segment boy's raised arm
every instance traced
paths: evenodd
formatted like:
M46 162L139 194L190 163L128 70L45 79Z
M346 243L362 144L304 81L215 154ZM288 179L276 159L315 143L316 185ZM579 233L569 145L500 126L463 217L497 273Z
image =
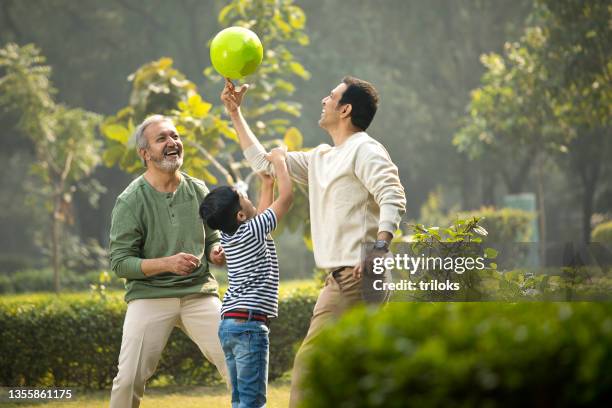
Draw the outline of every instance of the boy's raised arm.
M270 207L274 212L276 216L279 220L284 216L289 209L293 201L292 182L288 172L286 161L286 150L279 148L275 148L265 157L271 162L274 167L275 173L277 178L277 182L279 190L279 197L274 201Z

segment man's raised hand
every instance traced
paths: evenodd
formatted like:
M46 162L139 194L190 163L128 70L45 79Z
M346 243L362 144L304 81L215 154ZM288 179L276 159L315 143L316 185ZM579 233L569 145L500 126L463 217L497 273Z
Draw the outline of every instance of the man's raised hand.
M237 90L234 85L229 78L225 78L225 85L221 94L221 100L223 103L228 114L232 114L238 111L242 102L243 98L245 94L249 88L248 84L241 85Z

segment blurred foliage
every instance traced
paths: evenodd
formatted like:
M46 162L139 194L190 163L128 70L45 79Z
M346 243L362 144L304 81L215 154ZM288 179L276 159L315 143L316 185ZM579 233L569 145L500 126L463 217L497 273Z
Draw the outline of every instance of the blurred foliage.
M80 387L88 389L104 389L109 387L116 373L117 357L120 349L122 328L126 305L119 297L102 295L95 291L92 295L42 296L20 297L10 300L3 298L0 303L0 382L5 385L37 387L47 386L62 387ZM279 298L279 317L271 323L270 379L276 378L291 368L297 344L305 336L316 297L311 290L297 290ZM182 331L176 330L171 335L152 381L160 377L169 378L171 383L186 385L199 385L217 383L220 379L215 368L203 357L201 351Z
M213 185L219 183L218 175L224 184L249 186L253 178L253 174L239 147L236 133L222 116L223 108L220 103L216 106L204 99L193 82L189 81L185 75L173 67L173 59L165 57L143 66L127 78L133 83L129 104L115 115L107 118L101 128L107 140L107 148L104 153L104 161L107 166L118 164L124 170L130 172L142 171L142 166L136 151L135 141L130 138L134 131L134 127L150 114L161 113L172 118L184 143L184 171ZM310 75L289 50L290 45L306 46L309 42L308 37L304 32L306 17L302 9L289 0L278 1L262 0L254 1L236 0L225 6L219 13L219 23L222 27L236 25L248 28L256 32L264 44L265 54L263 62L254 75L247 78L251 86L246 99L254 101L245 103L242 112L259 138L278 138L261 142L268 147L285 144L290 151L302 149L303 135L285 116L300 117L301 105L285 99L295 92L294 78L309 79ZM302 214L309 214L305 188L295 186L301 194L296 194L292 213L283 220L279 232L286 226L292 231L302 230L308 239L309 227ZM204 70L205 78L222 86L221 79L211 66Z
M483 226L488 232L487 240L490 242L500 243L523 242L529 242L532 232L532 224L535 214L524 210L509 208L496 209L492 207L484 207L480 209L472 211L455 213L452 219L446 219L450 223L454 219L464 219L472 217L476 217L480 220L479 224Z
M48 292L53 291L53 271L48 268L39 268L35 269L26 269L11 273L0 275L0 294L6 295L7 294L40 292ZM62 293L68 292L83 291L90 289L90 285L99 283L100 275L105 271L95 270L90 270L86 272L76 272L69 269L64 269L61 274ZM124 289L124 284L122 279L111 276L111 280L104 283L107 288Z
M60 258L64 225L73 223L72 199L77 187L88 186L94 203L98 194L104 191L103 187L94 180L88 178L100 161L100 143L96 138L95 130L100 120L99 115L79 109L70 109L54 101L53 96L56 92L50 81L51 68L45 65L45 59L34 45L19 46L15 44L9 44L0 50L0 67L4 71L0 81L0 106L9 111L17 114L18 120L16 126L33 143L36 154L36 161L31 165L30 174L38 179L37 188L29 198L29 204L35 210L42 208L49 214L50 239L44 241L50 243L50 250L55 276L55 290L59 292L59 273L62 263Z
M592 242L612 243L612 221L602 223L598 225L593 229L591 239Z
M584 242L588 242L590 235L590 224L598 187L604 179L605 158L611 154L612 144L609 140L612 105L612 28L609 23L612 16L612 10L605 2L598 0L566 0L558 1L540 0L535 3L530 22L519 42L506 42L504 56L492 52L480 58L487 70L481 79L482 86L472 91L463 127L455 134L453 142L461 152L467 153L471 159L479 158L489 163L488 167L492 172L501 174L511 193L522 192L531 165L540 158L539 192L540 212L544 211L543 197L542 159L554 158L570 180L577 178L581 185L582 229Z
M345 316L334 328L322 334L311 356L305 407L412 407L435 406L458 407L576 406L593 407L604 406L612 397L612 376L609 371L612 360L612 305L608 303L524 303L520 304L476 303L435 304L421 303L397 303L380 310L359 309Z

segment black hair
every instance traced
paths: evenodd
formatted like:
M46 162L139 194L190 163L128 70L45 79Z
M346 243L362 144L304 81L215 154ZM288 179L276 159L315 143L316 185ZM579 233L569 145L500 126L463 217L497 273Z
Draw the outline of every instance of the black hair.
M338 106L348 104L352 104L351 115L351 123L360 130L364 131L368 128L374 117L377 110L379 99L378 93L374 86L368 82L351 76L342 78L342 82L346 84L347 88L338 103Z
M221 186L212 190L203 200L199 208L199 213L203 221L211 228L230 234L232 234L238 229L239 225L237 218L237 214L241 209L239 193L232 187L226 186Z

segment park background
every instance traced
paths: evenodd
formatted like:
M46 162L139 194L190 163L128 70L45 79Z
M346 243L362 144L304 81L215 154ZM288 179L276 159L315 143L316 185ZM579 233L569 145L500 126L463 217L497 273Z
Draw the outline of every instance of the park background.
M347 74L370 80L382 94L379 111L368 133L385 145L397 166L408 202L401 234L408 239L412 224L443 227L474 215L497 240L538 241L537 261L544 266L564 243L611 242L612 203L610 122L611 8L606 1L341 1L238 0L234 1L2 1L0 8L0 117L4 173L1 182L0 291L2 295L2 385L72 385L89 389L107 389L115 368L122 313L121 282L108 272L108 232L114 199L141 170L129 137L133 127L148 114L162 112L174 116L185 140L185 169L211 185L250 180L252 196L258 189L243 161L218 98L223 84L210 67L208 43L220 29L233 25L248 26L261 36L265 50L263 66L247 81L254 85L246 99L245 115L258 135L271 146L282 141L295 150L331 142L317 125L322 99ZM541 315L528 317L530 308L520 306L501 315L525 315L525 320L510 320L501 330L517 341L506 349L528 350L516 365L554 367L555 350L570 350L565 370L553 378L537 370L503 381L512 363L501 358L483 369L487 358L465 362L460 368L475 375L474 398L496 398L511 390L536 389L534 398L549 402L547 392L561 385L584 386L573 398L570 391L556 398L593 403L611 380L602 370L611 360L609 307L606 303L586 305L542 305ZM280 401L287 396L282 374L289 369L296 342L303 336L319 279L309 247L306 198L301 189L291 214L276 236L285 294L282 303L292 318L278 320L273 378L280 378ZM402 331L400 322L378 320L413 340L380 352L404 357L410 363L393 378L421 379L413 390L440 389L438 402L458 391L449 385L429 387L413 354L425 350L432 372L448 374L451 351L468 356L466 344L438 344L456 320L465 339L478 322L499 321L491 305L457 306L403 304L394 314L413 317L431 336ZM192 386L216 382L208 369L201 369L197 354L178 333L171 342L155 384ZM352 393L366 407L393 400L408 383L399 381L390 386L374 374ZM377 373L376 365L362 357L363 366L352 367L347 360L320 370L341 382L339 371ZM367 310L352 317L365 332L352 335L374 337L380 328L368 326ZM592 334L578 340L561 335L581 327ZM533 339L542 320L556 328ZM66 349L91 357L88 361L72 360ZM89 337L76 327L86 320L90 325ZM75 341L68 349L62 341L68 332ZM423 315L439 324L439 334ZM58 291L60 296L31 293ZM334 396L320 391L330 404ZM216 271L217 279L224 281L223 271ZM339 337L328 342L352 342Z

